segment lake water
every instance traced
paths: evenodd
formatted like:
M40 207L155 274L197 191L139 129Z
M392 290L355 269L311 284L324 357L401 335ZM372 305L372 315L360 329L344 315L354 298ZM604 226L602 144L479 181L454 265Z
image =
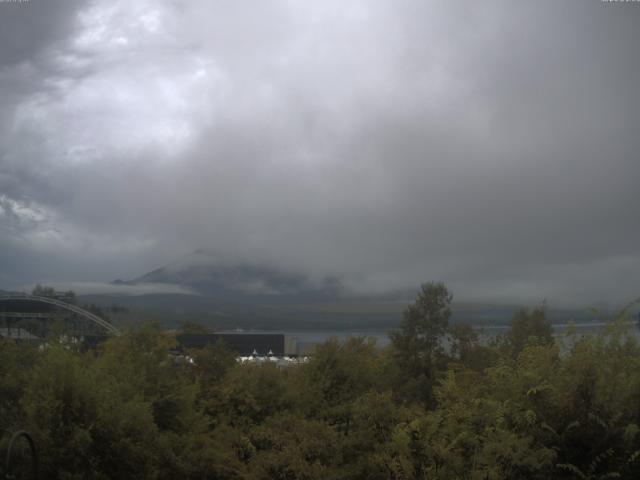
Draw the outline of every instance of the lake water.
M350 337L369 337L376 340L377 345L383 347L389 344L390 340L388 335L389 330L362 329L356 330L337 330L327 330L309 331L305 330L283 331L276 331L256 330L246 331L243 333L282 333L295 339L299 345L310 345L323 343L331 338L335 338L341 341L345 341ZM554 336L561 337L565 335L570 327L573 327L575 334L579 336L586 335L591 335L600 333L607 324L603 322L587 322L583 323L562 323L553 325L554 332ZM504 334L508 331L509 325L489 325L476 328L481 337L487 340L496 336ZM640 340L640 330L633 325L629 331ZM240 333L236 331L232 333Z

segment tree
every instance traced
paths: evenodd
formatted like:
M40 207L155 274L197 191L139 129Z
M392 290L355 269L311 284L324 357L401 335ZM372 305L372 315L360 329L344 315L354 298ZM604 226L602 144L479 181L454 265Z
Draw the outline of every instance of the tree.
M512 353L516 355L522 351L527 343L531 342L542 345L548 345L553 343L553 331L551 323L546 316L546 310L544 305L531 311L527 309L522 309L515 314L511 322L509 331L507 337L512 349Z
M55 295L55 291L52 287L44 286L40 285L42 284L37 284L33 290L32 291L32 295L36 296L47 297L54 297Z
M302 389L304 393L301 397L305 409L311 414L322 417L332 425L345 436L349 435L353 414L353 403L359 396L376 387L379 382L379 357L374 340L363 337L353 337L342 344L335 339L331 339L318 347L311 361L302 368L303 382Z
M196 321L190 320L183 320L180 324L178 329L180 333L185 334L206 334L211 333L211 329L204 325Z
M341 437L336 431L324 422L314 419L309 419L289 413L281 413L269 418L261 425L257 426L250 431L251 444L255 446L255 452L250 461L250 466L254 474L251 478L262 480L283 479L317 480L331 478L340 478L335 468L341 457Z
M45 286L38 283L32 291L32 295L35 296L52 298L63 301L70 304L76 304L77 300L75 292L71 290L64 292L57 292L53 287Z
M22 425L33 434L40 456L40 471L43 478L153 478L155 467L160 456L157 431L149 404L137 395L130 395L122 382L111 375L103 375L95 368L95 362L91 354L81 355L56 345L43 352L40 361L30 370L20 403L23 412Z
M448 320L451 315L451 309L452 295L443 283L428 282L421 286L421 290L414 303L404 311L403 319L398 330L391 332L390 336L395 352L395 357L401 372L409 377L409 383L403 382L408 389L414 391L418 398L428 404L432 402L432 390L438 361L443 359L443 352L441 341L448 328Z
M451 339L451 355L462 363L464 364L468 364L473 350L478 342L478 335L471 325L465 324L458 324L450 326L449 333Z

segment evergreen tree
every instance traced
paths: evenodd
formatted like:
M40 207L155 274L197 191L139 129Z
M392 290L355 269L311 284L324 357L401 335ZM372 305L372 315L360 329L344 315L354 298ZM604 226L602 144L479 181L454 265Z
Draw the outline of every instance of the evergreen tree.
M404 311L403 318L398 330L391 332L390 336L398 366L405 381L404 393L429 405L433 402L432 392L436 371L443 359L442 340L448 328L448 320L451 315L451 308L452 296L444 284L430 282L422 285L421 290L414 303Z

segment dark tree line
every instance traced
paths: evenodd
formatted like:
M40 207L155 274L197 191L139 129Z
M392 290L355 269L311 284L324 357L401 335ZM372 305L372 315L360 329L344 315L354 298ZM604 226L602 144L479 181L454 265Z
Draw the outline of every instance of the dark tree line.
M153 325L145 325L110 340L94 351L82 352L63 342L41 349L7 341L0 345L0 424L3 433L0 449L3 453L10 432L25 428L33 434L40 453L42 478L63 479L426 479L570 479L639 478L640 469L640 346L620 320L598 336L554 340L544 308L518 312L507 335L488 344L480 342L474 330L465 325L448 325L452 297L442 284L425 284L414 304L408 307L389 347L380 350L371 340L356 337L342 343L332 339L319 347L309 363L285 369L236 363L235 356L221 344L190 352L196 363L180 362L170 355L176 339Z

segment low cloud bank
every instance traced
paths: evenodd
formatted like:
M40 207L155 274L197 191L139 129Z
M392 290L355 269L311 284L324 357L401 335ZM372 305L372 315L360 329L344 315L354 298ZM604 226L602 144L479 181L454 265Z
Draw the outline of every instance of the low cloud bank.
M64 291L71 290L80 295L102 295L125 296L135 296L159 294L172 294L197 295L197 293L190 289L185 287L173 284L153 283L143 283L134 285L116 284L92 282L66 282L62 283L55 283L48 285L59 291ZM18 290L30 292L34 286L26 286Z

